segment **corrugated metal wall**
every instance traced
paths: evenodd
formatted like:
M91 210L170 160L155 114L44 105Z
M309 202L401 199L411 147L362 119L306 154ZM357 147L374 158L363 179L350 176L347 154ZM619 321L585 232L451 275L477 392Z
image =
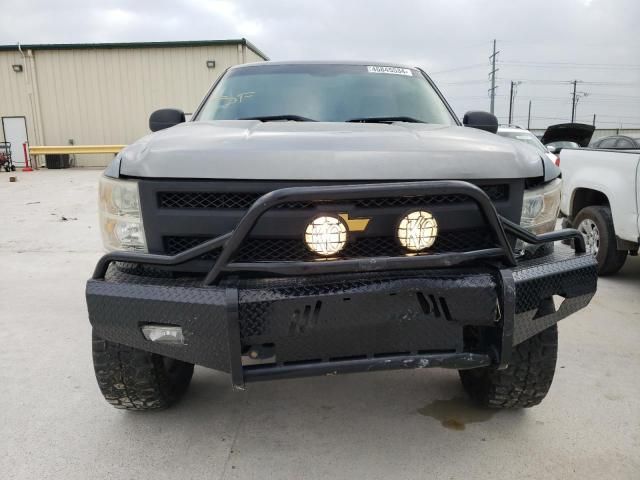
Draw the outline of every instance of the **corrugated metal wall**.
M236 64L263 60L244 44L223 45L150 48L110 48L33 50L36 81L42 121L42 138L36 139L43 145L67 145L71 139L76 144L127 144L148 133L148 117L156 108L177 107L188 113L194 110L217 77L227 68ZM35 121L26 90L28 72L14 73L10 65L23 62L18 52L0 52L0 116L25 115L28 119L30 143L35 144L34 126ZM78 166L105 165L112 156L86 155L75 158ZM215 68L207 68L206 60L215 60Z
M245 61L244 63L251 63L264 61L264 59L259 55L252 50L248 48L245 46L243 46L244 51Z
M22 56L17 50L14 52L0 52L0 117L13 116L26 116L28 121L32 115L32 113L27 92L26 71L19 73L13 72L12 65L25 65ZM27 121L28 127L28 135L30 139L35 137L34 126L33 122ZM0 125L0 139L4 142L3 132Z

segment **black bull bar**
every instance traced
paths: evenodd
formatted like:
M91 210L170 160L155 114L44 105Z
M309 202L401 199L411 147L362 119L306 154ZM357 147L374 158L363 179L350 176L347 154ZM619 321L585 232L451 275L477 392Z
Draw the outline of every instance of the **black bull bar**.
M585 253L585 243L582 235L575 229L566 229L538 235L533 234L498 214L493 204L485 192L473 184L462 181L419 181L415 182L334 186L319 186L284 188L267 193L256 200L233 230L173 256L118 251L105 254L98 262L87 288L88 301L107 273L113 261L156 266L174 266L186 263L213 250L221 249L214 264L204 279L201 289L224 291L226 352L230 358L228 368L212 367L230 372L234 386L241 386L246 381L320 374L393 368L414 368L427 365L454 368L469 368L493 363L503 368L507 366L518 331L514 331L516 312L516 283L513 270L518 264L507 234L530 244L539 244L572 239L577 254ZM389 272L451 267L482 260L493 260L499 272L498 296L500 300L501 334L491 355L465 352L416 354L403 357L380 357L342 361L338 360L311 364L260 366L243 366L239 319L239 292L232 280L246 273L258 273L288 276L312 276L322 274ZM463 194L475 203L494 237L495 247L472 251L417 255L402 257L375 257L321 261L275 261L250 263L234 262L234 256L249 236L254 226L267 211L284 203L297 202L320 203L330 201L391 197L402 197ZM576 299L575 309L584 307L594 293ZM153 346L148 349L172 356L169 346ZM90 303L89 308L93 324L96 310ZM551 322L567 315L560 311L560 317L548 316ZM133 346L141 346L138 339ZM98 315L106 318L106 312Z
M111 262L125 262L159 266L176 266L197 258L213 250L223 248L204 280L204 286L216 285L223 274L250 272L280 274L289 276L399 270L426 268L449 267L476 260L487 259L500 259L508 266L515 266L517 262L506 233L530 244L538 244L573 239L576 253L585 253L584 237L576 229L565 229L539 235L535 235L518 225L499 215L490 199L482 189L470 183L462 181L421 181L415 182L334 186L319 186L284 188L267 193L256 200L239 222L234 230L173 256L116 251L106 254L98 261L92 279L103 279ZM232 263L233 256L240 248L259 219L269 210L282 204L293 202L315 202L362 199L385 197L403 197L451 194L465 195L475 202L489 227L498 247L473 251L401 257L373 257L322 262L292 261L247 263Z

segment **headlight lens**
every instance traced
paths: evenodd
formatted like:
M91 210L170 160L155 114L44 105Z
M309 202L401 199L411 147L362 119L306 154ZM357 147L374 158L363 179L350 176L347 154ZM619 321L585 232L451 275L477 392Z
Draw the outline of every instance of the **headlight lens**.
M314 219L307 227L305 231L305 241L310 250L320 255L325 256L335 255L344 248L347 238L347 229L344 223L340 218L331 216L321 216Z
M438 231L437 221L429 211L415 211L408 214L401 220L397 230L398 238L402 246L408 250L416 252L421 251L432 246L436 239Z
M556 179L534 189L525 190L523 201L521 220L521 225L532 232L538 234L549 232L554 230L559 210L561 193L561 187L562 183L561 179Z
M117 180L102 176L99 186L99 209L100 221L103 243L107 250L131 250L145 252L147 251L146 241L142 222L139 197L138 186L137 182L132 180Z

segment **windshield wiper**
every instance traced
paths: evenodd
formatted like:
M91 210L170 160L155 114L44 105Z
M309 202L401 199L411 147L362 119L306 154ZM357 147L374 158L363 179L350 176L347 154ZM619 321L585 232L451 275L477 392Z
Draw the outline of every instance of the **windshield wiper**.
M289 121L312 122L317 121L303 116L285 114L283 115L263 116L259 116L249 117L238 119L241 120L258 120L263 122L276 121Z
M396 122L419 123L428 123L421 120L416 119L412 117L404 116L391 116L387 117L369 117L355 118L347 120L345 122L356 123L389 123Z

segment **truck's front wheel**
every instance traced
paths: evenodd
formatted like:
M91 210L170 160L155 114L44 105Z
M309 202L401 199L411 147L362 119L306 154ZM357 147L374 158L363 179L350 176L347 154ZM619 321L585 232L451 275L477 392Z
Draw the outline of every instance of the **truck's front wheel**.
M99 337L93 333L92 344L94 368L99 387L106 400L116 408L131 410L153 410L167 408L178 400L188 388L193 372L194 365L177 360L105 340Z
M525 408L537 405L545 398L551 386L555 370L557 356L558 340L557 325L554 325L514 347L512 359L507 369L499 370L494 367L486 367L459 371L460 377L464 388L468 395L477 403L485 407L494 408Z
M600 206L592 206L582 209L576 216L574 222L575 227L585 238L587 251L595 256L598 264L598 271L599 275L608 275L616 273L624 265L628 251L622 251L617 249L617 242L611 212L608 207Z

